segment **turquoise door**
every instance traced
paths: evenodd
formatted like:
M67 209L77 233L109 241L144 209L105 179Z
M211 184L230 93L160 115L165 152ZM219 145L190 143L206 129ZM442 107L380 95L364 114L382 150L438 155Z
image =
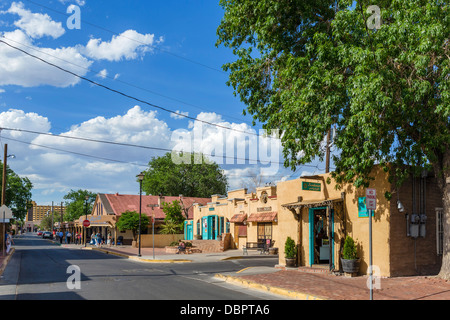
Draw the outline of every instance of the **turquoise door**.
M205 240L209 240L208 225L208 217L203 217L202 220L202 239Z
M193 240L193 225L192 223L188 223L190 224L185 223L185 239L188 240Z
M309 264L311 267L314 263L314 211L317 210L326 209L326 207L320 207L316 208L310 208L309 211ZM331 209L331 237L330 241L332 248L332 253L334 253L334 211L335 210ZM334 254L332 254L331 259L331 263L334 269Z

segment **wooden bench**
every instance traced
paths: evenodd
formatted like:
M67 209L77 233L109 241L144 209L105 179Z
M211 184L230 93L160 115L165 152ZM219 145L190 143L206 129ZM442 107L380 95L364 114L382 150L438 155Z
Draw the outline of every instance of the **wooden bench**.
M247 245L243 246L243 252L244 256L246 253L248 256L248 250L256 250L260 251L261 255L264 250L264 243L260 242L246 242L246 244Z

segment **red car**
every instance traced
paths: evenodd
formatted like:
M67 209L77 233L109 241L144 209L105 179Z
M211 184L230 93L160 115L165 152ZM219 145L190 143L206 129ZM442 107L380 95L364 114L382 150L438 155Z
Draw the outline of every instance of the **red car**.
M42 236L43 231L42 233L42 231L38 231L37 234L38 236Z

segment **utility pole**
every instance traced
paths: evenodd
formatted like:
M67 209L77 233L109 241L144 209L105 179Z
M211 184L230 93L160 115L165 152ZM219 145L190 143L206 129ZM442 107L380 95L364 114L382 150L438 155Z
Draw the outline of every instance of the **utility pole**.
M2 183L2 187L1 206L5 205L6 184L6 179L7 169L6 171L7 165L7 144L5 144L4 147L4 155L3 168ZM3 257L5 254L6 247L5 244L5 237L6 229L5 231L6 224L4 220L3 219L2 228L2 234L1 243L2 241ZM3 217L5 216L3 213Z
M325 173L329 173L330 171L330 143L331 129L329 129L327 133L326 144L326 166Z

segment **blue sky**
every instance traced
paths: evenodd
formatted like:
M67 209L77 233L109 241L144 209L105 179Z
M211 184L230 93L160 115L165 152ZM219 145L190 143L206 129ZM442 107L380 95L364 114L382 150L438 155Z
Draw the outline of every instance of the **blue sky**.
M230 49L215 46L216 34L223 12L217 1L127 1L61 0L5 1L0 2L0 39L27 52L68 70L131 96L199 120L186 119L111 92L50 66L0 42L0 127L29 130L53 135L40 135L2 129L1 144L8 144L8 152L17 156L7 162L18 175L29 177L34 184L33 199L40 204L62 201L62 196L72 189L87 189L95 192L136 194L139 190L135 178L152 157L164 154L160 151L59 138L60 135L171 149L187 145L198 147L203 151L225 147L229 139L235 139L234 155L225 149L225 156L237 156L238 144L246 140L261 146L269 142L242 133L261 128L251 126L251 117L242 115L243 105L226 84L228 76L222 69L222 65L235 59ZM263 165L249 163L226 163L222 166L229 177L230 189L244 187L251 183L251 177L263 174L262 182L270 182L297 177L301 174L321 173L324 165L317 163L301 168L294 174L280 165L282 159L279 140L270 139L271 150L269 159L262 159L261 154L247 148L243 157L265 161ZM69 29L67 9L70 5L77 5L81 14L80 29ZM205 122L231 127L236 131L221 130L217 127L206 126ZM202 124L202 136L195 136ZM68 150L79 154L59 151ZM94 157L79 156L80 153Z

